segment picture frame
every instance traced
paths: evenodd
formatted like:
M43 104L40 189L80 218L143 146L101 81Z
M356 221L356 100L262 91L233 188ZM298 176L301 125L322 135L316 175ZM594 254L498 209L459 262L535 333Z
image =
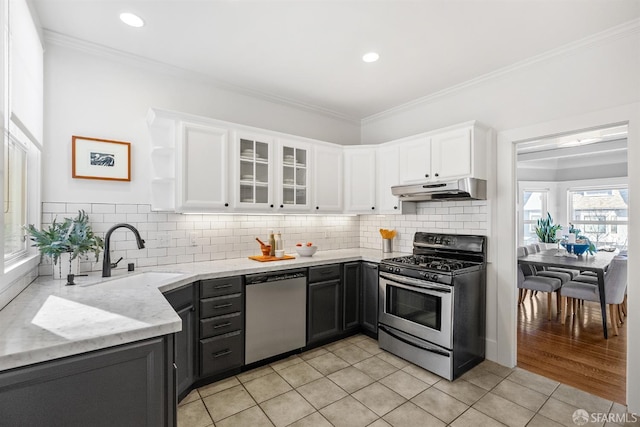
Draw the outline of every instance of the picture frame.
M73 135L72 138L72 178L120 181L131 181L131 144L127 142L103 139L78 136Z

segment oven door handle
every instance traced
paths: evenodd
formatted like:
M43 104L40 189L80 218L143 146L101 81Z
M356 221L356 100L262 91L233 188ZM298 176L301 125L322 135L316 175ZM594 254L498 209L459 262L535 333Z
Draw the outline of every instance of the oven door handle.
M383 331L392 337L408 345L419 348L423 350L443 356L450 357L450 353L446 352L447 351L437 349L432 347L428 347L420 345L417 343L406 339L394 333L383 325L378 325L378 329Z
M450 294L452 289L450 286L440 285L432 282L428 282L417 279L409 278L387 273L381 273L379 276L391 282L395 286L410 290L418 290L415 288L419 288L421 290L426 290L434 292Z

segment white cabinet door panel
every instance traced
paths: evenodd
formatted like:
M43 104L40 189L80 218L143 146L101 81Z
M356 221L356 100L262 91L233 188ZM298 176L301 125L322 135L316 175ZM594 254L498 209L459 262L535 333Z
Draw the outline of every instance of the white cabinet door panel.
M176 211L190 211L208 209L225 209L228 205L228 156L229 132L225 129L186 123L182 123L181 132L178 167L175 175L183 180L178 187Z
M471 130L470 127L433 136L431 140L432 154L432 170L434 179L444 179L456 177L469 176L472 171L471 167L472 163Z
M431 143L428 136L422 136L415 139L405 141L399 144L399 155L400 183L407 184L419 182L423 182L430 179L431 169Z
M312 183L314 196L313 211L318 213L325 212L342 212L343 208L343 150L341 146L321 145L316 145L313 150L313 179Z
M353 213L375 213L376 199L376 147L354 148L345 148L345 211Z

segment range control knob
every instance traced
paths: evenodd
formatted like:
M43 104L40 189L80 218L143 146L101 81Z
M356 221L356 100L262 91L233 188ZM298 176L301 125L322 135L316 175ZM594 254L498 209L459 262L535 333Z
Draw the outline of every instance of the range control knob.
M431 280L436 281L438 280L439 276L437 274L433 274L432 276L431 274Z
M394 272L399 273L400 273L401 269L397 267L397 268L394 269Z

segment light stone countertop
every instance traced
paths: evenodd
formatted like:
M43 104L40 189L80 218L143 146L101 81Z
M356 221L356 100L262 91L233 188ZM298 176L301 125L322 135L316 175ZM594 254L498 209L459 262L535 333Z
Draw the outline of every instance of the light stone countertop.
M199 280L361 260L377 262L384 258L406 255L406 253L383 253L379 250L363 249L344 249L338 250L319 251L312 257L299 257L295 259L263 263L244 258L143 268L131 273L117 269L113 270L111 278L102 278L100 272L93 272L87 277L76 277L76 286L65 286L66 280L54 280L49 276L41 276L12 301L0 311L0 372L14 368L174 333L181 330L181 320L161 293Z

